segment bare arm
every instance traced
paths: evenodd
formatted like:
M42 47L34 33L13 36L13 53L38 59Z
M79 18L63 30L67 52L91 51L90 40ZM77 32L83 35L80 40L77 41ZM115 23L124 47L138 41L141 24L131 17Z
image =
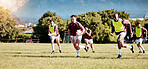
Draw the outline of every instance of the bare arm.
M115 31L114 28L112 21L111 22L111 36L113 36L113 32Z
M147 38L147 28L146 30L146 40Z
M71 43L72 41L73 43L72 38L70 34L70 29L68 29L68 33Z
M91 36L91 29L89 33L86 31L85 33L90 36Z
M133 36L132 29L130 21L129 23L130 33L131 39Z
M68 29L68 34L70 38L70 29Z

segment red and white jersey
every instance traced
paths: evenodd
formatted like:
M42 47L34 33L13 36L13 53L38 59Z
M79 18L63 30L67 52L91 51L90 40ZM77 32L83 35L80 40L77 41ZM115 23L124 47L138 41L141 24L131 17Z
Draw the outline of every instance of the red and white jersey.
M77 22L76 23L70 22L72 23L68 24L68 28L70 31L70 35L75 36L76 36L76 31L78 30L82 30L80 31L84 30L84 28L81 23Z
M84 38L89 39L93 39L93 37L88 35L88 34L85 33L84 36ZM86 31L90 34L91 34L91 30L89 29Z

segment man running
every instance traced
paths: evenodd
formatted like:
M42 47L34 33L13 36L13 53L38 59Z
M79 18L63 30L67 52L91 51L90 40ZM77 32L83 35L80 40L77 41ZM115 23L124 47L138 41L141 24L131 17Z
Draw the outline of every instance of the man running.
M76 15L72 15L71 17L71 21L73 21L69 24L68 25L68 32L71 43L72 41L75 49L76 49L77 53L77 56L79 59L80 55L80 49L79 45L81 41L82 37L83 34L85 30L83 26L82 27L81 23L80 23L75 19L77 19ZM81 30L81 32L79 33L75 33L79 30Z
M124 38L126 35L126 31L127 33L126 29L124 25L129 25L130 29L130 32L131 38L133 34L132 31L130 22L126 20L119 20L118 14L117 13L113 15L113 19L115 19L111 21L111 25L112 31L111 32L111 36L113 36L113 34L114 30L117 36L117 40L119 52L119 54L117 58L121 58L122 54L121 56L121 47L125 48L129 48L132 52L133 53L134 53L133 46L130 46L124 43Z
M62 53L61 49L60 40L59 42L60 36L60 35L58 31L58 26L55 24L54 24L53 20L50 20L50 25L48 27L48 35L50 36L52 49L53 50L51 54L54 54L55 53L54 48L54 40L56 39L57 44L59 48L59 52Z
M92 31L88 28L87 24L84 28L85 28L84 36L85 44L86 44L84 50L85 48L86 53L87 52L89 48L88 44L89 42L92 49L92 52L95 53L93 45L93 36L92 38L91 33Z
M145 29L144 27L141 27L140 23L137 23L137 25L136 28L134 29L134 32L132 32L136 34L136 43L137 43L137 46L139 48L140 51L139 51L139 53L142 53L142 50L143 50L143 53L145 53L145 50L144 47L142 46L142 41L143 41L143 32L146 32L146 40L147 40L147 29ZM141 50L141 49L143 49Z

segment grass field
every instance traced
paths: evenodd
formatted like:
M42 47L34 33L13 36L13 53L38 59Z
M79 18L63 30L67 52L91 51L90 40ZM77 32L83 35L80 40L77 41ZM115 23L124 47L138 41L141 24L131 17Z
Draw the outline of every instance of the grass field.
M134 43L134 48L135 52L134 54L128 49L123 49L122 47L122 57L121 59L117 59L118 51L117 44L94 44L95 52L93 54L90 48L88 52L83 51L85 50L83 49L79 50L81 51L80 56L81 54L81 58L76 58L76 51L72 45L73 44L61 44L63 53L59 53L57 45L55 43L55 54L50 54L52 50L50 44L46 43L23 43L0 43L0 69L148 69L148 44L143 44L146 50L146 52L145 54L141 53L139 55L138 51L139 51L136 45ZM82 45L84 45L83 43Z

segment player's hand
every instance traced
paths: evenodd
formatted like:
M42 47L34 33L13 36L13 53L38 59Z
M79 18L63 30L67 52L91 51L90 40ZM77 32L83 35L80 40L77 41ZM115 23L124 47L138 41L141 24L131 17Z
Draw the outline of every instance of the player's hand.
M76 35L79 36L81 35L77 33Z
M71 43L72 41L72 37L69 36Z
M113 36L113 33L111 33L111 36Z
M48 36L49 36L53 35L49 33Z
M133 33L131 33L130 35L131 39L133 37Z
M148 39L146 38L145 38L146 42Z

